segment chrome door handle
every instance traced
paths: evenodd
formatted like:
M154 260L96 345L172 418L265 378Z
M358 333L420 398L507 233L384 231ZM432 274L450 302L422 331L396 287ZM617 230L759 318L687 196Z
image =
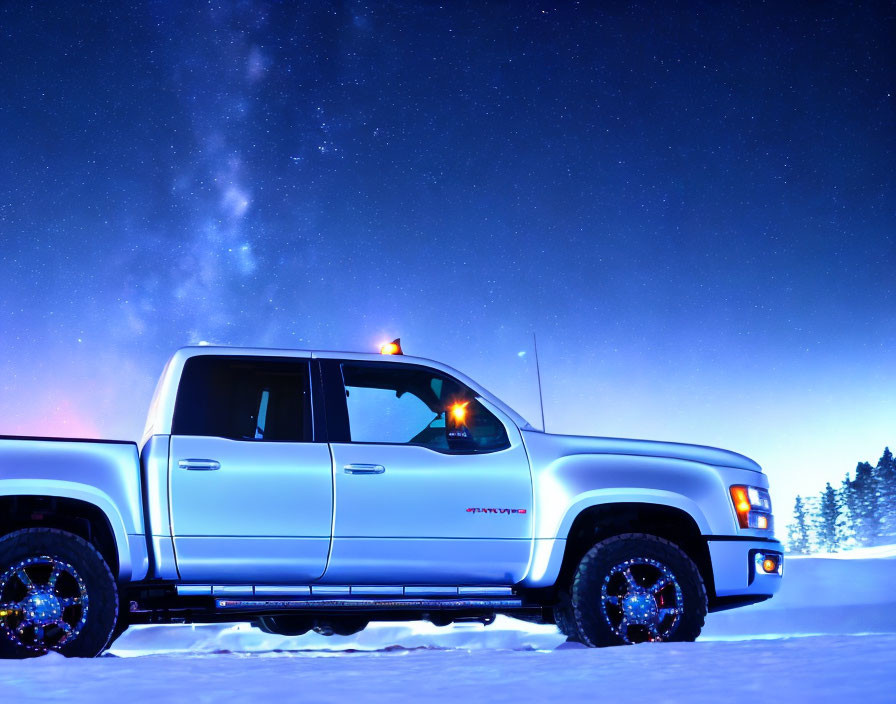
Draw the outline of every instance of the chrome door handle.
M385 472L385 467L377 464L349 464L344 466L345 473L350 474L381 474Z
M209 471L220 469L220 462L208 459L191 459L180 459L178 463L179 468L188 470Z

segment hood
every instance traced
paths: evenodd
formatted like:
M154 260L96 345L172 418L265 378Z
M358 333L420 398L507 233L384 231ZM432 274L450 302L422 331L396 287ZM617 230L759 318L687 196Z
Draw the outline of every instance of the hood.
M544 437L563 446L563 454L569 455L582 454L611 454L669 458L693 461L715 466L736 468L758 472L762 472L760 465L747 457L731 451L705 446L678 443L631 439L545 434Z

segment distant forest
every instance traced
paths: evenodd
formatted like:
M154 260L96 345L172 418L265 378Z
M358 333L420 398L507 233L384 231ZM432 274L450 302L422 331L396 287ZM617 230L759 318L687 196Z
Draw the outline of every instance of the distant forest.
M792 553L830 552L851 548L896 543L896 460L887 446L875 467L866 461L858 463L853 477L848 473L839 487L835 488L829 482L819 496L809 497L796 496L792 521L788 528L788 547Z

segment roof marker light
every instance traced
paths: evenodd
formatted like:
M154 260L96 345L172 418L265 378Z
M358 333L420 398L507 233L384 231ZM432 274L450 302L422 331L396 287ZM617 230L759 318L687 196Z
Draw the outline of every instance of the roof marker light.
M380 346L380 353L386 355L403 355L400 342L400 338L396 338L394 341L385 343Z

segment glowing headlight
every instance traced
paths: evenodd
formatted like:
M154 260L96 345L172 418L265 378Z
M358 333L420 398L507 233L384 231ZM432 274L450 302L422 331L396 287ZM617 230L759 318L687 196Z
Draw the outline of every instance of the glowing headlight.
M750 486L736 485L730 487L730 492L740 527L767 530L772 530L772 510L770 497L768 491L762 488Z

